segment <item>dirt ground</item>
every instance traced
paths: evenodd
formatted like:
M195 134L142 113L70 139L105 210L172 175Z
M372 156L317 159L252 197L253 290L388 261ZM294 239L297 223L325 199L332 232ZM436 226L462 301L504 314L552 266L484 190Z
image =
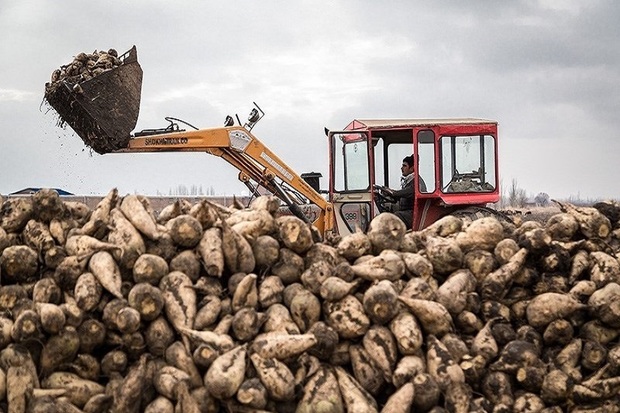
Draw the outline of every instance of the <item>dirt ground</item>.
M537 207L517 209L505 209L501 211L515 218L520 218L523 222L530 221L536 221L544 223L551 217L556 214L561 212L558 206L549 206L547 207Z

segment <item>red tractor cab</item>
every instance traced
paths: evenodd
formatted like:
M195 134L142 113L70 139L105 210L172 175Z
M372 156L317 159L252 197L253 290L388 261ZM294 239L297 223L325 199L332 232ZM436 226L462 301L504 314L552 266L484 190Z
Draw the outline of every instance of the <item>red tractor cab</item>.
M394 200L385 197L375 188L382 186L397 190L401 188L401 166L404 158L413 155L414 163L414 177L413 230L423 229L445 215L458 212L487 209L489 205L498 201L500 197L499 187L497 122L483 119L467 118L449 119L397 119L353 120L343 131L329 131L329 201L333 204L335 227L340 234L344 235L360 229L366 231L371 220L380 213L385 211L394 212Z

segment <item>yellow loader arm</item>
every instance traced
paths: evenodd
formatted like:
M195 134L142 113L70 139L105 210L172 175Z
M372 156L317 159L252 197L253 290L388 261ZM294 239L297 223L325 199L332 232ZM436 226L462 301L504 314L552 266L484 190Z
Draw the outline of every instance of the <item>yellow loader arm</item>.
M240 126L230 126L187 131L169 132L131 138L127 147L114 151L114 153L159 152L205 152L222 158L240 171L239 178L254 194L258 195L257 188L252 181L265 188L285 202L293 214L313 224L323 235L334 227L332 205L293 170L245 128ZM315 204L319 210L318 216L311 220L303 213L302 206Z

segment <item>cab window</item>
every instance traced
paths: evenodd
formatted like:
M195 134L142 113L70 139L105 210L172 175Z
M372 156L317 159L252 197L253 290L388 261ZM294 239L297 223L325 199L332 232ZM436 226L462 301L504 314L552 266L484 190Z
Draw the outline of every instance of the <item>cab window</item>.
M336 140L340 140L343 144L342 149L341 156L335 156L334 162L335 166L334 175L336 192L369 190L370 182L368 167L368 146L365 135L361 134L350 133L336 136Z
M442 191L446 193L491 192L496 188L495 164L495 139L489 135L478 135L468 136L443 136L440 143L442 162L441 178L442 184Z
M434 192L436 186L435 171L435 133L431 130L421 130L417 132L418 146L418 174L420 178L419 183L419 192L424 193L430 193Z

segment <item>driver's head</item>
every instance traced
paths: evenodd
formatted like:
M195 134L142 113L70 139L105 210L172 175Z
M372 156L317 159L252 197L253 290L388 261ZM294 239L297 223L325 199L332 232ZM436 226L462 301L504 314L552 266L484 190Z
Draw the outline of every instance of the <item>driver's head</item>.
M414 172L413 159L413 155L403 158L401 169L402 175L404 177L405 177L413 173Z

